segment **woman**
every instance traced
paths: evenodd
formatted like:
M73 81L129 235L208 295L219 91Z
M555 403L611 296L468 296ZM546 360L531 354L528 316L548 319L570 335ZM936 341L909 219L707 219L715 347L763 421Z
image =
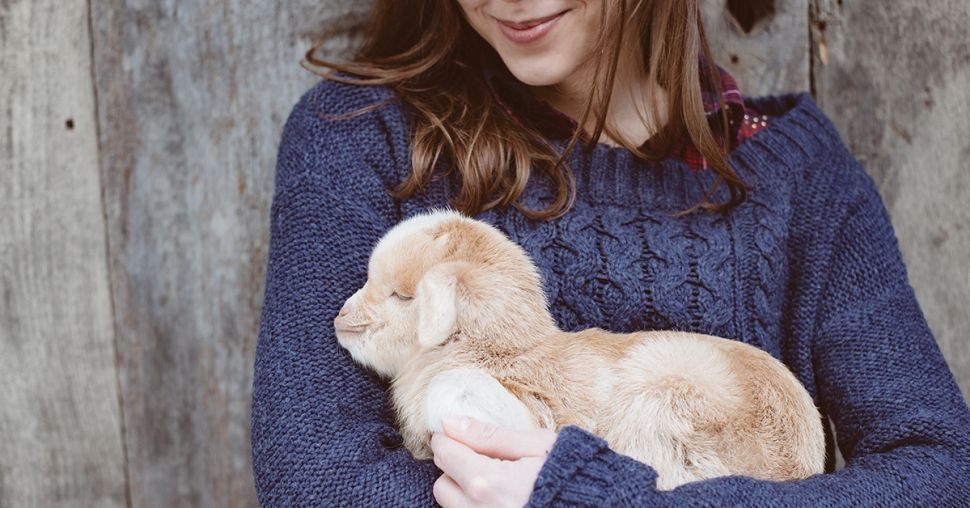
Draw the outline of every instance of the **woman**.
M871 180L842 145L833 127L806 95L743 101L730 78L712 66L699 18L698 0L590 1L378 0L365 46L351 64L315 63L341 71L306 94L290 115L280 147L265 299L254 381L253 446L257 491L263 505L427 505L596 505L693 504L794 505L955 505L970 498L970 415L916 303L884 208ZM403 218L448 204L498 226L533 255L546 281L548 297L559 326L571 330L597 326L620 332L653 329L691 330L748 342L783 360L803 383L834 428L846 469L796 482L778 483L733 476L694 483L669 492L655 490L653 469L612 452L603 441L579 429L521 434L457 418L446 421L446 434L433 436L437 465L414 461L400 443L381 382L352 363L334 341L331 321L345 298L364 282L369 251L381 234Z

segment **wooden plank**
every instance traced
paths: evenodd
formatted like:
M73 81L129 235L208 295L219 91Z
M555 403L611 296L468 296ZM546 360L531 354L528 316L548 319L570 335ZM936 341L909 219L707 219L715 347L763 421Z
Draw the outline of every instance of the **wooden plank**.
M809 41L808 26L809 0L774 0L774 14L756 23L749 32L745 31L728 10L728 2L702 2L705 26L716 62L736 78L743 93L748 96L756 96L809 90Z
M849 147L873 175L891 215L917 296L937 339L963 391L966 400L970 401L970 324L970 214L970 177L967 172L970 146L970 44L966 29L970 24L970 4L965 0L941 0L929 3L916 0L899 0L874 6L864 2L813 0L813 66L817 99L839 129Z
M362 15L362 8L350 2L226 0L159 2L104 0L92 5L102 163L121 376L133 506L254 506L249 437L251 378L263 284L276 150L285 117L301 94L318 80L299 65L312 38L324 27L350 35Z
M80 506L115 507L127 505L121 418L113 344L113 335L101 197L86 0L15 0L0 2L0 260L0 424L0 506Z

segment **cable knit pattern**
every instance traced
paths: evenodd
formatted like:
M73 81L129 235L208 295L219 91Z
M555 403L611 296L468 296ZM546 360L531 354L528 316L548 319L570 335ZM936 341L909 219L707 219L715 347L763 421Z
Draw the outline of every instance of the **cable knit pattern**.
M576 206L560 220L534 222L512 209L492 210L477 217L497 225L533 256L543 276L553 316L568 331L597 326L619 332L653 329L673 329L711 333L756 345L786 362L834 424L846 469L786 484L731 477L693 483L669 492L656 491L654 470L610 450L602 440L576 428L564 428L538 478L530 504L534 506L742 505L749 506L965 506L970 498L970 414L929 331L909 284L888 217L871 180L843 147L835 130L806 95L753 100L750 106L771 118L770 125L734 150L731 162L754 189L746 203L726 214L699 213L674 217L702 197L714 178L709 172L689 172L682 161L639 162L624 150L603 146L569 156L579 192ZM387 403L386 385L354 364L333 338L332 320L345 299L364 283L370 249L387 229L407 216L446 206L456 189L454 182L441 178L412 199L398 203L386 191L410 171L407 114L386 89L323 82L305 95L290 116L280 145L265 296L254 376L252 442L257 493L264 506L432 506L431 485L439 473L431 462L415 462L403 448ZM550 183L537 176L530 183L523 201L535 207L550 199ZM390 104L351 118L337 117L383 100Z

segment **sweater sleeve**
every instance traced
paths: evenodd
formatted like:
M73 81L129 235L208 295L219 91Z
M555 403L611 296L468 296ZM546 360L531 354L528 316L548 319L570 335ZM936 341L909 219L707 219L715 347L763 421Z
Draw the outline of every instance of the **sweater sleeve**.
M398 208L387 192L387 176L395 162L393 135L379 110L348 118L336 119L326 116L379 102L377 97L360 97L367 87L338 87L329 82L310 91L293 110L286 124L279 151L265 291L255 364L252 411L252 445L256 490L262 506L417 506L433 504L432 485L438 473L430 461L416 462L402 446L386 401L385 385L356 365L336 342L332 322L343 301L365 282L368 255L378 239L397 219Z
M742 477L726 477L688 484L667 492L655 490L656 474L651 468L611 451L603 440L575 428L563 430L536 482L530 506L725 506L965 506L970 497L970 413L919 308L907 276L888 214L870 178L854 162L841 186L848 190L828 204L838 211L831 218L826 248L810 250L826 254L806 265L814 275L805 279L807 292L812 290L816 322L812 355L819 404L834 422L839 446L846 459L845 469L792 482L771 482Z

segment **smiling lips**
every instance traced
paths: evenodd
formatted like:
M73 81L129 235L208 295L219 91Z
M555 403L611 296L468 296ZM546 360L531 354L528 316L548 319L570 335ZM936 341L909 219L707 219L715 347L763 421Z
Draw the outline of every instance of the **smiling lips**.
M567 11L564 11L551 16L520 22L513 22L496 19L502 32L510 41L520 44L525 44L533 42L541 38L550 31Z

